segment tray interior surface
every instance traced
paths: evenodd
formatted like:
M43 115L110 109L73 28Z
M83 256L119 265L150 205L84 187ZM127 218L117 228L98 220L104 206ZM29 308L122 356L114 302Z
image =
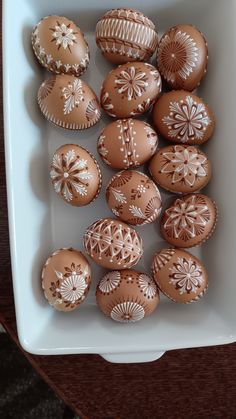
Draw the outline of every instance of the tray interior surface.
M203 247L190 250L205 263L209 273L209 289L206 296L196 304L178 305L162 297L160 305L153 315L139 323L130 325L117 324L103 316L96 306L94 292L98 281L106 271L92 263L93 284L88 297L78 311L66 314L54 311L44 299L40 284L40 273L42 265L50 253L57 248L73 246L83 251L82 236L87 226L97 219L111 215L104 199L105 186L115 172L105 166L97 155L96 142L102 127L111 120L104 115L101 121L94 127L81 132L67 132L48 123L40 113L36 100L37 90L43 79L49 76L40 66L33 55L30 43L31 31L40 18L49 14L65 15L75 21L85 34L90 47L91 57L89 69L82 78L89 83L98 95L102 82L112 65L104 59L96 46L94 32L97 19L111 7L109 0L80 2L71 0L64 1L49 1L23 0L17 14L12 0L4 3L4 72L5 128L12 263L18 330L22 346L31 353L116 353L149 351L208 345L227 342L235 340L235 272L234 257L235 227L235 205L234 182L236 169L234 136L235 132L235 95L233 87L236 64L236 51L232 42L236 34L233 18L236 8L233 0L227 2L227 6L221 0L213 1L174 0L164 1L132 1L132 7L139 9L149 16L157 26L159 34L176 23L193 23L206 35L209 48L209 67L207 75L197 92L214 110L217 124L214 136L203 148L209 156L213 164L213 178L205 192L215 199L219 208L219 223L214 235ZM80 144L96 156L103 172L103 188L98 199L88 207L76 208L65 204L53 191L48 178L48 167L53 152L64 143ZM137 229L144 241L145 255L135 269L150 272L150 264L155 251L168 246L159 235L159 222ZM161 190L164 208L174 196ZM121 0L112 3L112 7L128 7L128 3Z

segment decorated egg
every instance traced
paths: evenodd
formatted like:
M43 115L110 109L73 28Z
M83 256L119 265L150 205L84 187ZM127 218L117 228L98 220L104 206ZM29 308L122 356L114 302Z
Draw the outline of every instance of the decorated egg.
M158 150L151 160L149 166L149 171L154 181L167 190L176 193L184 194L198 191L206 186L211 177L211 164L205 153L198 148L193 146L179 145L169 145L171 146L164 147Z
M184 89L190 91L194 90L199 84L206 72L208 57L208 50L206 41L202 33L195 27L191 25L178 25L169 29L161 38L157 54L157 67L164 79L168 84L171 89Z
M215 228L217 220L217 210L215 202L207 196L202 194L192 194L190 195L186 195L175 200L164 212L161 221L161 233L163 237L167 242L176 247L185 248L196 246L201 244L210 238Z
M80 29L70 20L61 16L47 16L40 21L36 26L33 31L31 40L34 52L40 64L50 71L58 74L62 73L79 76L85 72L89 63L89 50L88 45Z
M129 268L137 264L143 253L143 246L142 239L136 231L121 221L109 218L105 218L97 221L88 227L84 235L84 246L86 251L93 260L99 265L109 269L122 269Z
M66 312L71 311L79 307L84 300L89 290L91 282L91 270L88 262L83 253L72 248L61 249L54 252L47 260L42 269L42 286L44 294L50 305L52 305L57 310Z
M214 130L215 123L214 116L208 105L204 103L202 99L185 91L170 91L172 92L165 93L156 103L153 109L153 122L158 132L165 138L172 142L192 145L197 144L201 144L207 141L211 136Z
M108 115L118 118L126 118L137 115L140 115L147 111L157 99L161 91L161 78L159 72L150 64L139 62L134 62L121 65L111 71L106 78L103 83L101 91L101 105Z
M47 120L60 127L72 130L82 130L90 127L97 123L101 116L100 106L97 98L93 90L82 80L73 76L67 75L54 75L42 83L38 91L38 102L40 109Z
M121 8L117 9L113 9L105 13L105 14L98 22L96 26L96 39L97 45L101 50L104 56L110 61L117 64L134 61L147 61L153 54L157 47L158 39L154 23L140 11L127 8Z
M114 320L123 323L127 323L136 322L151 314L156 308L159 302L159 294L158 289L154 280L145 274L129 269L109 272L99 281L96 291L96 297L97 303L102 312Z
M50 169L50 178L55 191L65 202L75 206L84 206L96 199L100 191L102 182L101 172L98 164L93 155L83 148L74 144L66 144L57 149L52 158Z
M188 252L178 249L171 248L169 249L163 249L155 254L152 263L152 271L153 277L160 291L172 300L178 303L190 303L199 300L206 292L208 285L208 277L207 272L201 261L199 259Z
M158 138L156 133L150 125L143 121L130 118L128 119L122 119L112 122L105 127L101 133L98 140L98 152L105 163L115 169L122 169L133 168L142 165L152 157L158 145Z
M113 176L106 189L106 199L109 207L115 216L128 223L134 225L144 225L155 221L161 212L161 197L158 189L154 182L147 176L140 172L132 170L125 170Z

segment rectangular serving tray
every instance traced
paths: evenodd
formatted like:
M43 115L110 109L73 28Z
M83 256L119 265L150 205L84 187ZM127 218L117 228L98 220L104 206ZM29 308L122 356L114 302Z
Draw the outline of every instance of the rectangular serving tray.
M18 333L21 345L26 351L36 354L51 354L96 353L113 362L133 362L157 359L165 350L222 344L235 341L236 331L236 267L235 263L236 211L235 181L236 177L235 107L236 41L236 1L206 0L162 0L130 1L88 0L84 2L76 0L20 0L4 0L3 5L3 21L4 119L8 201L14 292ZM104 201L105 186L114 172L101 163L103 175L103 188L99 198L88 207L76 208L65 204L53 191L49 181L48 170L50 158L57 147L65 143L75 143L85 147L97 157L96 142L101 129L110 120L105 117L95 127L79 132L70 132L57 128L46 121L40 113L36 99L38 87L47 75L36 60L31 49L30 38L33 27L42 17L51 14L63 15L75 21L85 34L91 51L90 69L81 77L88 82L99 96L101 83L113 65L103 58L95 43L95 30L96 20L112 7L131 7L139 9L151 18L157 26L159 34L176 23L190 23L196 25L206 36L209 47L209 70L197 93L214 109L217 124L214 136L203 148L213 163L213 177L205 192L215 199L219 208L219 222L213 237L203 246L192 251L205 263L209 273L209 289L205 297L196 304L178 305L162 297L160 306L152 316L136 324L118 324L105 317L96 307L94 291L97 283L105 271L92 263L93 284L88 297L79 310L67 314L54 311L47 303L41 290L40 275L42 265L50 253L58 248L72 246L83 251L82 238L85 228L97 219L112 215ZM153 253L166 245L158 233L158 223L137 229L143 238L146 252L136 269L149 272ZM164 206L171 195L162 193Z

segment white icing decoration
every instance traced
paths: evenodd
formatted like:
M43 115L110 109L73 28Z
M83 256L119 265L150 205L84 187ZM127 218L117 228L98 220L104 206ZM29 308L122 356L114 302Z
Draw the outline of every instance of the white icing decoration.
M64 106L63 110L65 115L71 113L71 112L74 108L76 106L81 103L84 98L83 95L82 84L81 80L77 78L72 82L74 83L69 82L67 87L64 87L62 90L63 97L65 98Z
M196 262L191 259L187 259L178 257L177 262L172 265L174 266L168 269L171 271L170 279L169 283L174 285L177 291L179 291L180 295L187 293L191 293L191 292L196 294L198 290L204 282L204 277L203 279L201 268Z
M110 314L112 319L116 321L125 323L134 322L141 320L145 315L145 311L141 305L135 302L133 302L125 301L125 302L117 304L118 305L114 306Z
M112 271L114 272L110 272L103 277L99 283L99 290L103 293L108 294L113 291L117 288L120 282L121 276L119 271Z

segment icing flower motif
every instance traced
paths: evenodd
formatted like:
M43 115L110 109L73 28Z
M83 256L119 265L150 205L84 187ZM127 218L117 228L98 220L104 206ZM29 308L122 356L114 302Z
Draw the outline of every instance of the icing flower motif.
M65 155L54 154L50 172L50 176L55 190L58 194L62 194L65 200L69 203L73 198L73 190L77 192L81 196L87 195L88 180L92 179L92 175L88 171L87 164L87 160L81 159L77 157L75 152L73 149L68 151Z
M80 102L84 100L81 80L76 78L73 82L69 82L67 87L62 88L62 93L65 100L64 104L64 108L63 110L65 115L70 113L74 108L78 106Z
M201 286L203 284L204 280L200 266L198 266L196 262L191 259L187 260L184 258L178 258L177 263L173 263L173 267L169 268L171 272L171 275L169 275L170 280L169 283L174 285L176 290L178 290L181 295L185 293L189 294L191 293L196 293Z
M102 88L101 97L101 104L104 110L111 116L115 117L116 116L113 112L112 114L112 110L114 107L111 101L111 99L108 92L107 92L103 89Z
M75 267L75 263L70 266L73 268L65 268L66 274L64 275L58 271L54 271L58 279L62 280L60 287L56 288L56 292L59 293L62 299L73 304L83 296L85 291L87 287L86 280L85 280L88 273L87 268L84 269L84 271L81 271L80 266Z
M147 86L148 86L146 73L141 71L137 69L133 66L132 66L124 70L123 69L115 81L119 93L122 94L128 98L128 101L132 101L130 100L135 99L138 97L141 97L142 95L145 91Z
M120 272L118 271L114 271L105 275L101 280L99 284L99 289L102 293L107 294L114 291L119 285L121 278Z
M173 147L173 152L169 152L163 153L163 157L166 162L162 168L160 172L170 174L172 177L172 183L183 182L188 185L193 186L195 182L198 177L206 177L207 173L205 169L205 165L207 161L207 157L199 153L189 152L188 149L181 146L176 146L178 147Z
M164 227L167 234L168 235L177 239L178 238L185 240L196 237L197 233L198 235L206 225L210 218L209 210L204 200L198 201L195 195L194 195L184 201L183 199L177 199L174 205L169 208L164 212L167 217L165 224L164 222Z
M125 301L125 302L117 304L118 305L114 306L111 312L111 318L116 321L125 323L134 322L141 320L145 315L145 311L141 305L135 302L133 302Z
M61 25L58 21L54 28L50 28L50 29L53 33L52 34L52 41L55 41L58 46L58 51L61 47L61 45L64 49L68 48L71 53L71 49L70 47L74 45L75 42L76 44L76 36L74 35L78 34L72 30L74 29L71 29L70 24L66 25L63 23L61 23Z
M198 139L202 139L205 131L207 127L211 124L211 120L207 114L204 104L195 102L191 96L186 96L185 100L182 100L178 102L171 102L169 107L170 111L169 115L163 117L163 123L167 125L169 130L168 135L171 138L177 138L180 142L184 143L190 140Z
M173 83L178 79L182 79L186 80L193 71L196 66L198 60L199 52L193 39L185 32L179 30L173 29L163 37L160 43L158 55L158 66L159 70L166 80Z

